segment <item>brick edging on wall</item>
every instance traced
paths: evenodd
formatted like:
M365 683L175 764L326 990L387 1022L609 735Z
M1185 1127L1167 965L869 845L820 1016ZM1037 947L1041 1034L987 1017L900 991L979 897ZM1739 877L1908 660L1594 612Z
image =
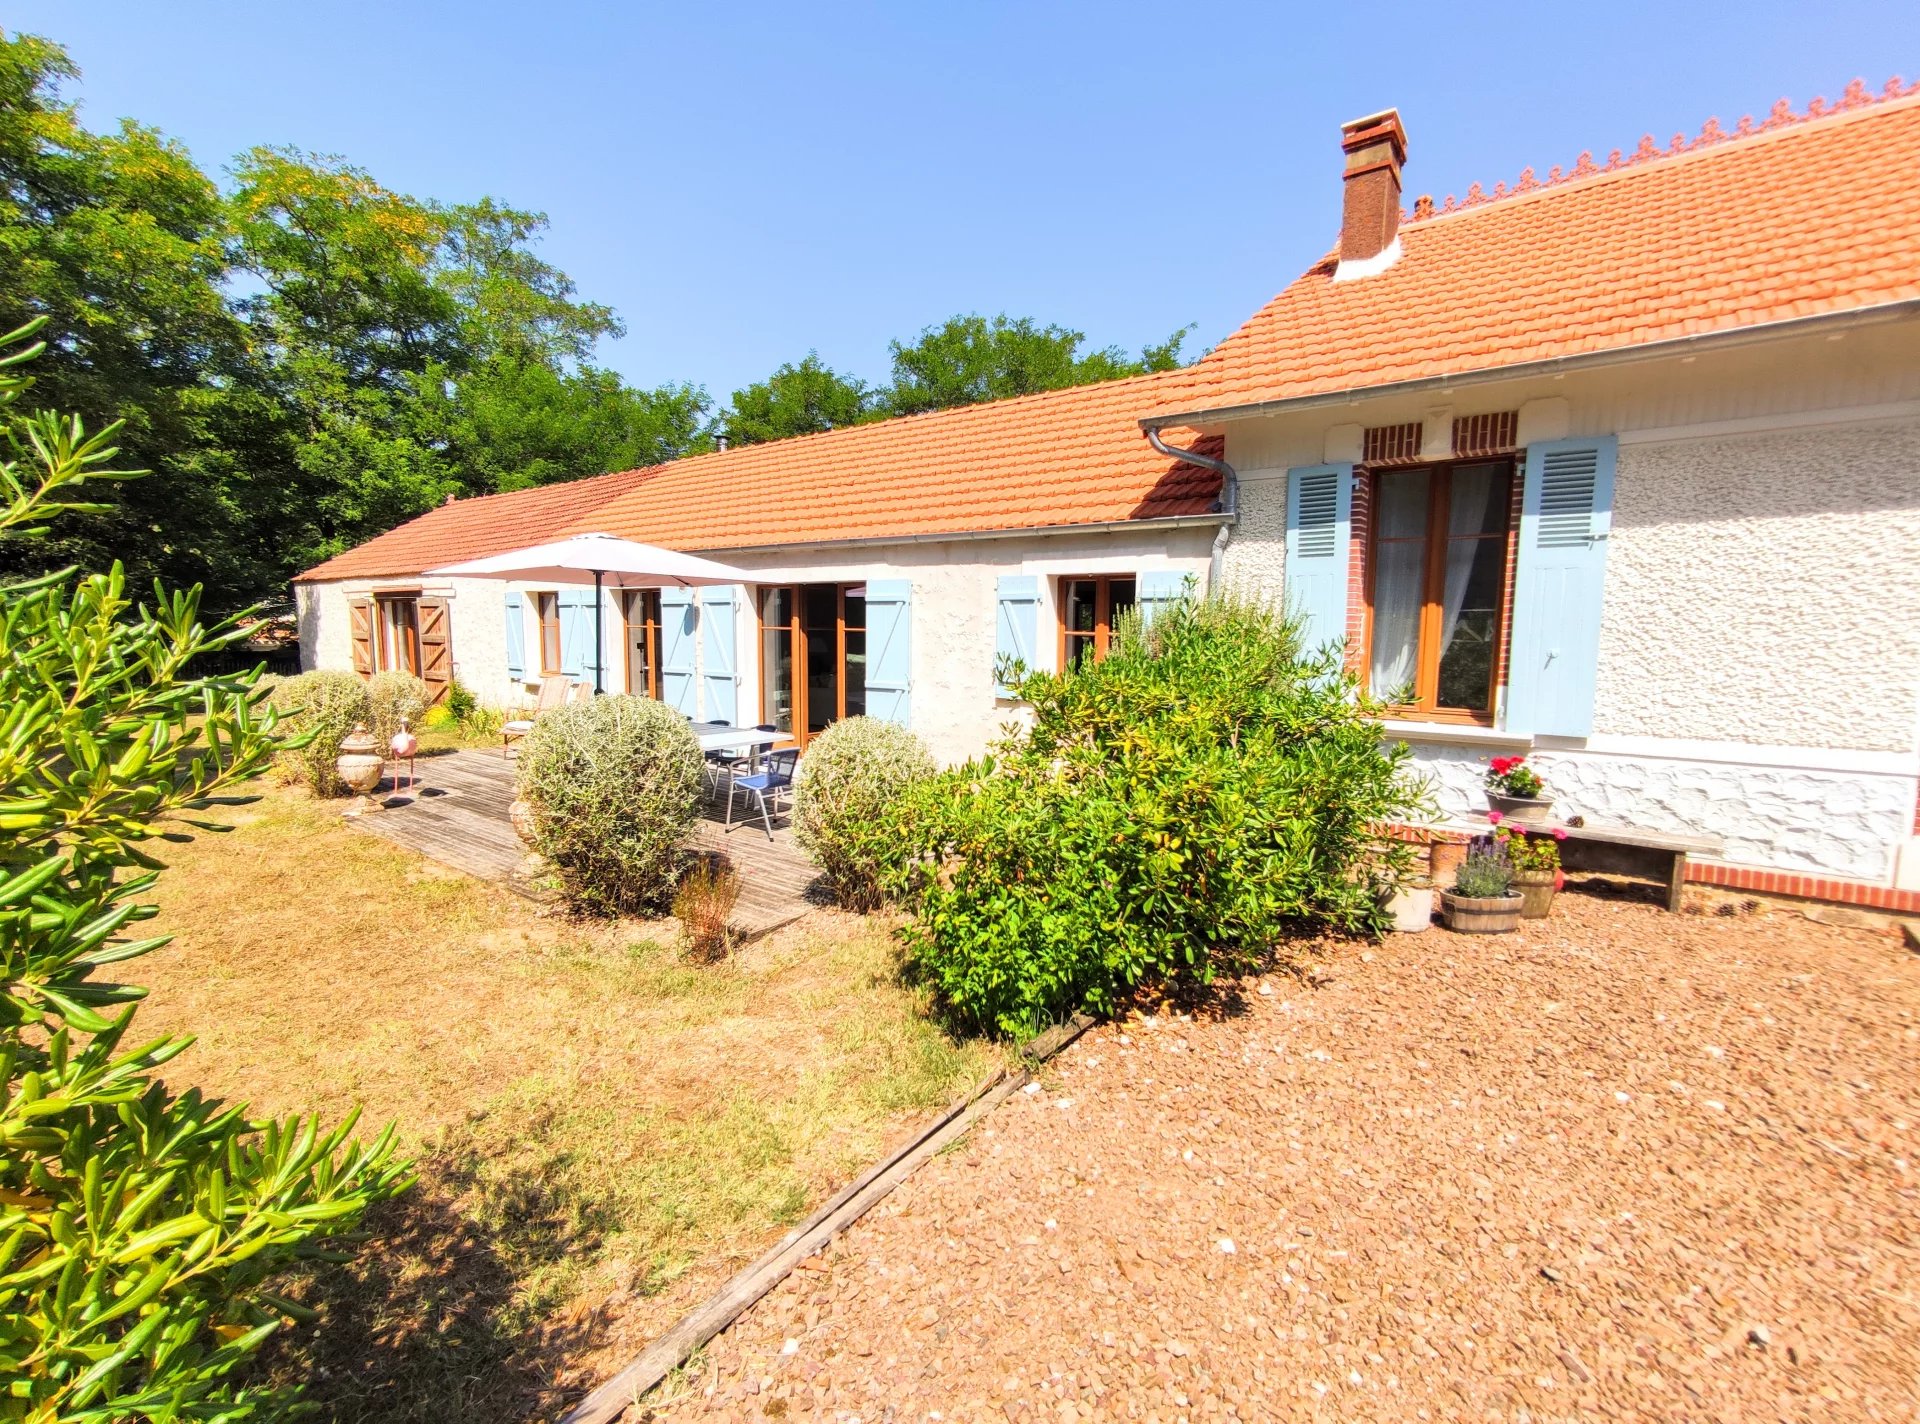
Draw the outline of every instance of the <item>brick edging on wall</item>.
M1857 881L1689 860L1686 875L1688 883L1848 905L1894 913L1920 915L1920 890L1904 890ZM1446 828L1395 824L1377 828L1382 837L1426 846L1435 843L1465 844L1473 833Z
M1688 882L1797 898L1816 900L1904 914L1920 914L1920 891L1873 885L1857 881L1689 861L1686 878Z

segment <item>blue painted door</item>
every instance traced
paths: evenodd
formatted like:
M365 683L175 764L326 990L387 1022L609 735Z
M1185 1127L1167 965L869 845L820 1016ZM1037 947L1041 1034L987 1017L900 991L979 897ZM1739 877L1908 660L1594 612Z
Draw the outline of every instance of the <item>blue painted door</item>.
M905 580L873 580L868 582L865 602L866 630L866 715L906 726L911 726L912 653L911 584Z
M701 679L704 690L704 718L737 725L738 698L737 651L737 590L735 586L702 587L698 595L702 662Z
M660 696L662 701L689 716L696 716L697 615L691 591L685 588L666 588L661 591L660 668Z

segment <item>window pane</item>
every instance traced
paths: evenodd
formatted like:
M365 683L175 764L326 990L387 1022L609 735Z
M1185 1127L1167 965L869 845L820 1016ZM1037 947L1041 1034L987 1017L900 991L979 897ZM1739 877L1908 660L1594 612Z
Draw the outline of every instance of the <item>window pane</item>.
M1376 545L1373 578L1372 642L1368 684L1373 696L1395 703L1413 701L1417 664L1418 636L1425 576L1425 539L1413 539Z
M1483 712L1489 709L1495 632L1501 595L1505 560L1504 540L1496 538L1459 538L1448 540L1437 705Z
M1452 471L1450 495L1450 531L1451 535L1502 534L1507 530L1509 490L1506 467L1502 462L1458 467Z
M1067 586L1065 625L1070 632L1093 632L1096 625L1096 602L1095 585L1092 580L1071 580Z
M837 631L831 620L825 628L816 630L809 628L806 634L806 690L808 699L807 722L809 732L818 733L838 717L837 696L836 657ZM807 609L809 601L803 597L803 609Z
M788 624L792 621L791 592L788 588L776 588L767 591L764 597L762 618L765 624Z
M866 656L864 631L849 627L845 634L846 654L844 668L846 711L849 717L865 715L865 672ZM850 618L855 601L848 600Z
M785 625L769 625L763 634L765 681L762 715L764 721L787 733L793 732L792 692L793 688L792 633Z
M1090 660L1094 652L1094 638L1090 635L1070 634L1065 639L1066 665L1068 669L1076 668L1085 660Z
M844 622L849 629L866 627L865 608L865 596L849 593L844 598Z
M1431 473L1424 469L1383 472L1377 476L1375 484L1376 507L1373 516L1376 537L1382 539L1417 538L1425 536L1428 516Z
M803 624L810 634L821 630L831 633L835 628L838 616L838 588L833 585L806 585L801 590L801 604Z
M1118 620L1121 614L1134 606L1136 599L1136 587L1134 579L1114 579L1109 582L1110 596L1110 625Z

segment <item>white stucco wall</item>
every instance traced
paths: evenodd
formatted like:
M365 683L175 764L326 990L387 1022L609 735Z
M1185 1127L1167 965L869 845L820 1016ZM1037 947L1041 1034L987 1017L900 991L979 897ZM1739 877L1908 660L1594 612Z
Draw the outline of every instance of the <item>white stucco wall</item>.
M1912 750L1920 717L1920 420L1642 443L1622 437L1607 567L1594 723L1596 732L1837 748Z
M993 696L998 578L1004 574L1037 574L1042 590L1038 657L1050 667L1055 651L1057 581L1061 576L1173 569L1205 579L1213 530L1208 526L741 553L726 560L755 573L763 583L856 583L874 579L906 579L912 586L912 725L942 762L956 762L981 753L1016 709ZM503 598L509 587L523 592L528 672L537 679L538 636L531 595L536 586L458 579L441 581L359 580L297 586L304 667L352 667L348 600L391 588L410 587L448 599L455 676L484 702L496 706L523 703L536 691L533 685L508 685ZM736 623L737 717L742 723L760 722L758 591L759 582L742 591ZM610 669L618 665L619 623L610 610L605 631ZM704 676L698 678L701 715L709 715ZM696 639L697 663L704 673L704 646Z

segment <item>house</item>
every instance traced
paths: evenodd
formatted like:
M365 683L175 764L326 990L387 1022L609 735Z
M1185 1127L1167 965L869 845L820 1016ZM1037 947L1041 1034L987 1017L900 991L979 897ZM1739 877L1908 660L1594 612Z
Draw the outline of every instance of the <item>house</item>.
M1286 597L1384 700L1449 815L1472 811L1488 757L1528 751L1567 813L1723 838L1725 860L1696 870L1715 883L1920 910L1920 86L1894 85L1723 129L1572 164L1443 202L1402 198L1409 137L1392 110L1343 126L1339 245L1188 370L856 428L440 509L300 576L303 647L318 666L429 665L500 701L552 668L579 673L592 658L590 593L422 581L422 569L559 535L596 529L711 555L754 571L746 588L631 596L608 620L612 682L712 717L777 723L800 739L859 709L910 722L945 759L977 752L1010 712L991 671L1001 651L1044 666L1100 653L1114 611L1175 596L1186 578Z

